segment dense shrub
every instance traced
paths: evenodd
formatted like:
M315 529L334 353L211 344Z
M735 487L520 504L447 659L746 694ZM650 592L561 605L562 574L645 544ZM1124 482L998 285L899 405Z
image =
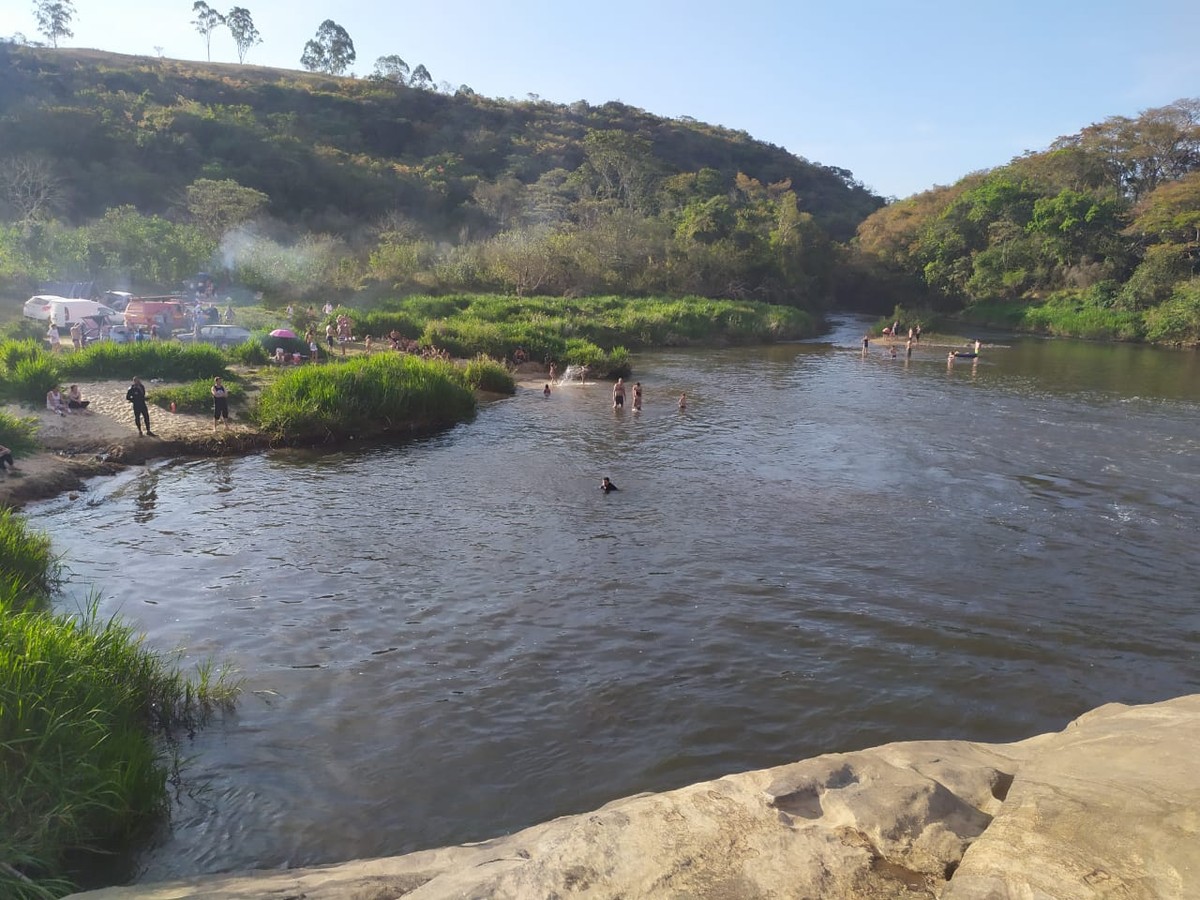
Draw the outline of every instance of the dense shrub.
M175 385L163 387L156 387L147 396L148 401L165 410L170 408L172 401L176 404L176 413L199 413L210 412L213 407L213 398L211 392L213 381L209 379L202 379L181 385ZM225 384L231 407L245 400L245 390L238 382L229 382Z
M499 393L511 394L515 393L515 382L506 367L501 363L484 355L479 355L468 362L464 369L464 375L465 383L473 389Z
M425 427L442 427L472 417L476 404L460 370L448 362L424 360L407 354L388 353L369 356L358 356L336 365L299 367L283 371L276 380L262 389L255 415L262 430L286 438L308 439L345 434L378 433L397 429L406 424Z
M170 341L151 341L121 344L105 341L93 344L81 351L62 356L59 362L59 371L62 378L128 379L138 375L145 381L153 378L172 381L183 381L219 375L227 377L226 359L217 347L207 344L186 345Z

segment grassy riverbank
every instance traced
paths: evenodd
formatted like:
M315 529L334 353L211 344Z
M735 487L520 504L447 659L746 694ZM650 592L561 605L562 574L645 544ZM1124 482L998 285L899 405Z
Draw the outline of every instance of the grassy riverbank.
M217 708L232 702L238 685L226 675L202 666L194 679L184 678L168 660L145 647L129 627L114 619L99 619L94 609L79 615L54 615L45 610L57 574L48 539L31 532L18 516L0 510L0 798L0 896L8 898L58 897L69 890L68 860L81 850L114 848L152 823L166 809L166 783L173 763L167 739L174 731L198 726Z

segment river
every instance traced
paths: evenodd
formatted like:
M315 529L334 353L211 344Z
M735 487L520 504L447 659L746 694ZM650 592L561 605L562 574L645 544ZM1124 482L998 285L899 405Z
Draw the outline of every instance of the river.
M138 882L208 872L327 863L487 838L640 791L668 789L729 773L898 740L958 738L1002 742L1062 728L1071 718L1104 702L1148 702L1200 690L1197 524L1200 472L1200 367L1196 354L1130 346L1008 338L975 360L948 364L942 347L891 360L878 343L861 353L862 322L844 317L822 341L764 347L639 353L633 361L647 397L642 413L612 411L609 384L563 386L547 399L536 389L482 407L476 420L426 440L329 456L295 452L161 463L95 482L81 499L40 503L26 512L66 558L71 578L59 607L73 610L99 590L101 612L126 617L163 651L181 647L184 666L207 656L234 664L246 681L238 709L182 745L189 760L168 827L132 865ZM608 496L596 489L605 474L620 487Z

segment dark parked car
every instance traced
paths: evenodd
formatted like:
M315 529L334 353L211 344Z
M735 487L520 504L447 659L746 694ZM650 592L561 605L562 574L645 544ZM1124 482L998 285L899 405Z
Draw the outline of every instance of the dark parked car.
M185 342L197 341L207 343L211 343L223 348L243 343L250 339L251 333L248 329L233 325L217 325L201 325L196 332L184 332L177 335L178 339Z

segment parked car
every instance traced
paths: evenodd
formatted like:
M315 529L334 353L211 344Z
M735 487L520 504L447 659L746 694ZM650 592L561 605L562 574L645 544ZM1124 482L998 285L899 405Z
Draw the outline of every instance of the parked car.
M105 305L91 300L66 298L53 295L35 295L25 302L23 309L23 316L33 319L52 322L56 327L63 328L85 317L106 317L113 322L120 321L120 314Z
M178 335L178 339L184 342L192 342L196 341L215 344L223 348L243 343L250 339L252 333L247 329L237 325L202 325L194 332L185 332Z

